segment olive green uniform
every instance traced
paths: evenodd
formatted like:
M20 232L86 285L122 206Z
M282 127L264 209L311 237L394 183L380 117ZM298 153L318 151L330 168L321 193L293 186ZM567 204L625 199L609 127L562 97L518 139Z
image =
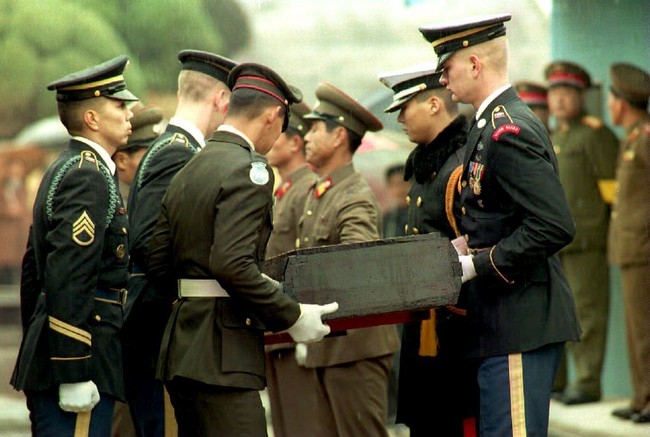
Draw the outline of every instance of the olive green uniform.
M650 222L650 127L650 118L646 118L629 128L621 144L618 161L617 174L617 191L610 223L609 236L609 262L621 268L623 298L626 320L626 332L633 390L631 408L636 411L650 410L650 322L647 317L650 306L650 236L648 229Z
M399 348L399 339L394 325L348 330L346 335L328 338L318 343L308 345L305 367L312 369L315 376L313 387L303 387L303 392L312 394L313 403L304 407L311 409L306 415L312 418L312 435L327 436L352 435L386 436L385 424L387 413L387 381L393 355ZM366 241L380 239L381 213L371 189L350 162L319 181L308 194L298 233L300 248Z
M609 215L609 205L604 201L599 188L599 181L614 179L618 141L614 133L595 117L583 115L570 121L567 126L553 132L552 139L558 161L560 176L577 230L575 239L560 252L561 262L574 296L579 320L583 333L580 342L567 343L567 350L573 358L576 371L576 380L569 388L569 392L573 391L597 398L601 397L601 378L605 349L609 304L609 276L606 257L606 250ZM563 385L566 378L566 367L561 367L555 384Z

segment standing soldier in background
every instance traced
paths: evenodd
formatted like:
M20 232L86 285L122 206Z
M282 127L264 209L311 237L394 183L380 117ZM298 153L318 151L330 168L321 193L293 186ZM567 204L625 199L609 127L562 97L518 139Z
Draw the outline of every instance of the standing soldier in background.
M276 168L282 181L275 193L275 204L273 208L273 229L266 248L266 259L270 258L296 248L298 222L302 214L306 197L310 187L316 182L317 176L309 166L305 160L304 135L309 131L310 122L302 117L312 110L303 102L292 104L288 128L278 138L267 156L270 165ZM302 436L309 435L313 424L302 420L286 421L283 416L299 406L303 400L295 394L295 385L302 385L300 378L307 372L296 364L294 352L295 343L284 343L266 346L266 354L268 394L270 399L273 429L276 437Z
M513 87L522 101L527 104L534 114L541 120L545 127L549 130L549 118L548 99L547 95L548 91L544 85L535 82L525 81L518 81L513 84Z
M476 111L469 130L460 183L461 218L459 228L468 246L468 255L460 255L467 306L467 353L478 360L478 381L480 397L480 436L485 437L532 435L545 436L548 432L549 408L553 380L566 341L577 341L580 334L572 296L556 253L572 240L575 230L558 174L558 167L546 129L513 89L508 78L509 45L504 22L511 19L509 13L424 26L419 28L438 56L438 67L442 69L441 83L450 91L455 101L472 104Z
M550 64L544 71L549 84L548 99L550 113L557 120L557 126L551 136L559 165L560 176L577 230L575 240L560 251L560 259L573 294L582 331L581 341L568 343L566 357L571 357L576 368L576 381L566 386L566 361L559 369L555 384L556 398L567 405L581 404L600 400L602 392L601 383L607 330L609 302L609 276L606 253L610 206L613 198L615 170L618 141L615 135L600 119L586 114L584 108L585 94L591 85L590 75L579 65L565 61L558 61Z
M265 387L264 332L286 330L294 341L318 341L331 331L321 320L322 315L337 311L338 304L320 305L300 304L284 293L282 284L261 273L267 242L272 229L272 217L274 176L265 157L279 136L288 126L290 105L301 100L300 92L267 67L247 62L232 69L228 79L232 94L226 119L201 154L187 164L171 182L164 198L159 219L152 237L149 264L151 278L160 281L166 292L175 294L178 281L178 297L165 331L157 374L169 390L181 436L266 436L267 428L259 391ZM296 390L294 395L299 399L309 395Z
M14 388L25 391L34 435L109 435L115 399L124 400L120 331L122 326L128 272L127 217L118 188L112 155L118 147L126 144L131 130L130 120L132 115L125 102L138 100L126 88L123 73L128 61L127 56L119 56L102 64L70 74L48 85L48 89L56 91L60 119L72 137L67 148L48 168L38 189L27 251L24 258L21 285L21 306L24 336L12 381Z
M385 111L389 113L399 111L397 119L411 142L418 144L407 159L403 178L413 183L406 199L408 205L407 224L403 231L406 236L438 232L453 240L460 235L458 225L461 213L457 191L465 148L467 123L465 117L458 114L458 104L452 100L451 93L440 85L440 74L434 65L405 69L380 75L379 80L394 91L394 101ZM457 305L432 309L430 320L409 323L404 326L401 351L397 421L408 425L411 437L439 434L450 437L463 436L465 428L475 429L478 410L478 390L475 365L465 355L467 329L465 305L465 295L462 290Z
M134 114L131 120L132 131L126 145L118 147L112 158L116 165L117 176L120 183L120 191L125 203L127 203L129 190L140 162L150 144L159 136L162 131L160 124L163 118L162 110L157 107L146 107L139 102L130 108ZM114 411L112 435L116 437L122 437L135 436L135 430L129 409L127 404L120 402L116 402ZM134 373L128 370L136 368L141 364L139 362L131 363L128 358L129 354L123 349L125 379ZM122 339L128 344L128 338Z
M405 225L407 224L408 212L407 195L411 188L411 181L404 180L404 165L401 163L392 165L388 167L385 173L385 178L386 186L390 199L393 203L392 207L383 215L383 223L382 238L405 236Z
M118 148L112 158L116 165L117 173L120 184L120 189L125 203L128 203L128 198L129 188L135 176L138 167L141 160L149 146L162 132L162 128L160 124L163 118L162 109L157 107L147 107L137 104L130 108L134 114L131 120L132 132L126 145Z
M608 97L608 108L613 123L626 129L620 148L616 175L617 189L610 221L608 248L610 264L620 266L624 307L626 322L626 332L633 396L630 406L612 412L615 416L641 423L650 423L650 322L647 317L650 306L650 235L648 227L650 223L650 136L650 116L647 110L650 96L650 74L633 65L620 63L610 66L611 85Z
M223 122L227 110L230 92L226 82L228 74L236 64L229 59L210 53L192 50L183 50L177 55L182 67L178 77L177 104L175 113L161 136L152 143L142 159L131 188L128 207L131 230L130 237L131 254L129 287L132 303L125 310L125 361L138 364L128 369L126 380L127 399L138 435L163 436L165 420L173 420L168 404L164 404L164 392L162 383L154 378L161 338L171 309L172 298L162 298L156 291L146 275L145 261L152 232L159 214L162 199L169 183L176 173L205 146L206 141Z
M319 104L305 117L314 121L306 137L306 160L315 167L319 177L318 182L310 189L299 225L298 242L300 248L376 240L380 238L381 214L372 190L353 166L352 159L366 131L378 131L383 127L380 121L353 99L329 83L321 82L315 89ZM311 373L303 379L304 385L294 387L302 399L299 409L288 412L284 419L305 421L311 424L309 435L314 437L371 435L376 436L387 436L387 383L393 355L399 348L399 340L394 325L347 330L345 335L328 338L317 344L296 344L296 361Z
M270 165L277 169L282 182L275 192L275 199L273 229L267 245L266 254L267 259L296 248L298 221L302 214L306 196L309 189L317 179L316 175L307 163L305 156L305 148L304 135L310 130L310 121L303 118L312 110L303 101L292 105L287 130L280 135L267 155L268 160Z

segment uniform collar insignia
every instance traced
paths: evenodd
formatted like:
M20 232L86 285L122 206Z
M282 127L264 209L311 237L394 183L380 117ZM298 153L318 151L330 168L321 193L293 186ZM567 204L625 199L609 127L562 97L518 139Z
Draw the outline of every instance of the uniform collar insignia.
M277 190L275 194L276 199L279 200L283 197L290 188L292 184L290 179L287 179L287 180L283 182L279 188Z
M318 199L323 196L326 191L330 189L333 185L332 178L328 176L326 179L316 185L315 190L315 198Z

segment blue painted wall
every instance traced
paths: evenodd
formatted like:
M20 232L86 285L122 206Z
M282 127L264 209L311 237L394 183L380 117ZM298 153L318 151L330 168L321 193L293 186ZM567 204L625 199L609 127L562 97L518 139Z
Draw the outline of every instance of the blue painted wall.
M609 86L608 69L613 62L630 62L650 72L650 0L554 0L551 15L551 55L553 59L568 59L583 65L590 73L594 81L601 82L601 92L593 94L588 106L596 113L600 114L611 127L606 105L607 90ZM630 383L619 272L614 267L611 277L611 299L609 329L603 383L604 395L612 397L627 397L631 395L631 387ZM616 129L617 134L621 134L620 129Z

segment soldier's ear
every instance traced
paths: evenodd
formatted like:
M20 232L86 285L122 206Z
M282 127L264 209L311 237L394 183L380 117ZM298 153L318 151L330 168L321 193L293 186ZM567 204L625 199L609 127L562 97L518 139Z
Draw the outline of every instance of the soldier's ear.
M94 131L99 131L99 126L100 118L99 114L96 110L92 109L88 109L83 112L83 121L86 126L90 129Z

